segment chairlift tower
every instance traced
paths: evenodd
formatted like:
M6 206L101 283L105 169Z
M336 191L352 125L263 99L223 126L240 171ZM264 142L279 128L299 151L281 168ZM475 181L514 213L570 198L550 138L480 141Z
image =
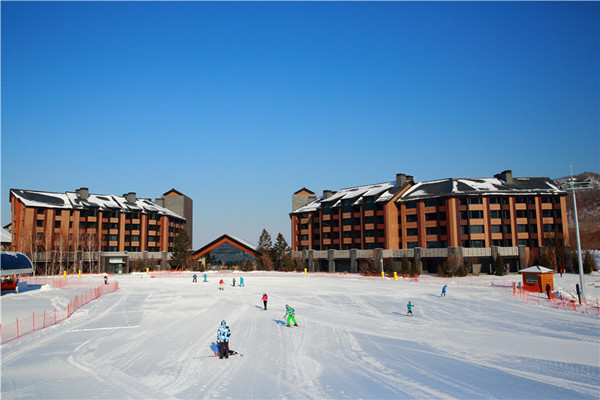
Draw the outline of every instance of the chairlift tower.
M577 245L578 261L579 267L580 289L582 297L584 302L586 302L585 288L584 281L583 267L582 256L579 231L577 210L575 190L574 180L573 176L572 165L571 166L571 177L570 181L573 197L574 214Z

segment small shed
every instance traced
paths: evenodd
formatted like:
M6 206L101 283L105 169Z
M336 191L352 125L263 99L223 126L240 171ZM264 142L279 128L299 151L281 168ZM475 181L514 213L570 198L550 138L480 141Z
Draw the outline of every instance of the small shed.
M546 285L549 284L552 292L554 290L553 283L553 275L554 271L550 269L540 266L533 266L525 269L519 270L523 277L523 285L524 289L529 291L536 292L545 292Z

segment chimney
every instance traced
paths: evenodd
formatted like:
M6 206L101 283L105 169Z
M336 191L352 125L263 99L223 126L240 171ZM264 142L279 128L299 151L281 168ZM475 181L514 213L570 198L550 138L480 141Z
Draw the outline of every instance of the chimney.
M83 200L87 200L89 196L89 189L87 188L82 187L82 188L76 190L76 194L79 195L77 196Z
M130 203L135 203L137 199L136 197L136 193L134 192L130 192L122 196L125 197L126 201Z
M324 190L323 193L323 200L330 198L333 194L333 191L329 190Z
M507 184L513 184L512 170L506 170L494 176L494 177L505 182Z
M164 198L156 198L155 203L156 204L161 207L165 208L165 202Z

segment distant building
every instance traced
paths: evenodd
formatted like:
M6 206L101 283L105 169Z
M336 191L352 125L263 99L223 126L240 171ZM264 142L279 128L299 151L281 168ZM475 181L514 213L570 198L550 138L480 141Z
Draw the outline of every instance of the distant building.
M397 174L396 181L341 189L336 192L325 190L320 198L312 197L312 192L305 188L293 194L292 229L292 250L297 251L314 251L309 255L316 260L327 260L327 268L331 270L331 260L339 259L338 265L347 264L349 254L322 252L378 249L387 250L404 250L394 254L436 259L430 261L433 269L452 252L464 253L463 249L488 249L488 251L466 251L467 254L493 255L490 250L518 257L522 265L531 257L539 256L539 249L558 242L568 244L568 229L565 197L567 193L561 190L548 178L515 178L509 169L491 178L452 178L416 183L411 175ZM389 251L379 257L395 258ZM515 248L509 251L501 248ZM357 268L345 266L351 270Z
M236 267L245 261L252 261L260 255L256 246L242 239L226 234L224 234L197 250L193 254L193 258L201 263L205 266L216 267Z
M193 200L187 196L173 188L162 195L162 197L155 200L156 204L174 212L178 215L182 216L186 221L184 227L190 238L190 243L193 243Z
M131 192L122 196L90 194L88 188L81 188L74 192L58 193L16 189L10 190L12 242L10 249L28 254L32 260L41 270L57 273L56 268L69 270L82 269L86 271L129 272L129 258L145 258L152 257L160 260L161 265L165 266L168 258L167 253L172 250L175 236L186 224L186 220L178 214L147 199L137 198L135 193Z

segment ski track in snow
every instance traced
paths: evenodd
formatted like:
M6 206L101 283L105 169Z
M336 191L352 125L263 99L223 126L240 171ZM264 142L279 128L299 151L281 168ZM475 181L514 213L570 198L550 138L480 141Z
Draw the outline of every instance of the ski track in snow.
M191 284L191 277L152 279L137 275L119 277L121 289L96 300L79 309L66 321L2 345L2 399L73 398L126 399L155 399L326 398L345 399L364 398L397 399L565 398L598 399L600 391L599 317L522 303L503 288L449 287L447 297L439 298L440 286L391 281L284 274L269 276L245 274L246 288L226 286L224 291L217 290L217 282ZM232 329L230 348L245 354L224 360L209 356L216 350L216 331L223 318ZM284 304L294 306L299 327L285 327ZM268 311L263 310L260 298L265 290L269 295ZM413 317L404 316L408 299L414 304Z

